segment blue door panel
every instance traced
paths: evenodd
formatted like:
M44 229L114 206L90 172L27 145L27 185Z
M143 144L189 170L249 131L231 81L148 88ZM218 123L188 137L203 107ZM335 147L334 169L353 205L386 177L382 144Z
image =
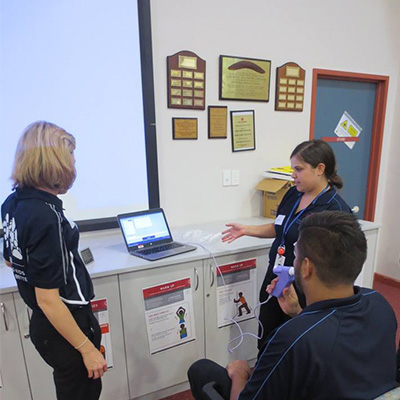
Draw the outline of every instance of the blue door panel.
M355 143L352 150L344 142L330 143L334 151L338 165L338 174L343 178L344 184L341 194L350 207L358 206L360 210L357 214L358 218L363 218L365 209L365 202L373 121L376 89L376 84L359 82L324 79L317 79L317 93L315 115L314 138L319 139L323 137L336 137L334 131L345 110L355 120L362 129L359 137L360 141Z

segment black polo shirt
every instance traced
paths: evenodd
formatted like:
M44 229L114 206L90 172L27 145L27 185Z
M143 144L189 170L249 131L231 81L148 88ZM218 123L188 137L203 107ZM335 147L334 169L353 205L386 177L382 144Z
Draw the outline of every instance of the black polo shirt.
M301 314L282 325L270 336L261 352L252 376L239 396L239 400L306 400L359 400L373 399L379 395L395 387L396 365L395 339L397 324L392 308L380 294L370 289L355 287L355 295L349 298L323 301L315 303L305 308Z
M77 226L66 219L63 213L62 202L58 197L47 192L34 189L17 189L4 202L1 210L4 235L4 258L11 263L20 294L27 305L32 309L39 310L34 290L35 287L47 289L59 288L60 298L72 309L87 304L94 296L91 279L78 251L79 232Z
M277 217L275 221L275 226L276 236L269 253L269 272L272 273L272 269L274 265L277 251L283 239L283 234L285 225L288 221L287 227L290 227L284 239L285 249L285 266L292 266L294 259L294 243L298 240L299 230L299 226L302 220L310 214L325 211L342 211L351 213L351 209L334 188L331 188L318 197L315 202L311 203L297 219L298 213L294 210L289 221L288 220L292 210L296 205L296 203L303 193L297 191L296 187L291 187L283 198L277 210ZM290 223L295 220L293 224Z

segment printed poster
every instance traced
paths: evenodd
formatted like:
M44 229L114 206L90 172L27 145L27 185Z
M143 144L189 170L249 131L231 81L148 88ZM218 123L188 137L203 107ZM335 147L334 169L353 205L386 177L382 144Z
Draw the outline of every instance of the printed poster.
M217 304L218 328L234 324L233 320L238 322L254 318L254 308L257 303L256 266L256 259L249 259L220 266L217 272Z
M359 137L360 133L361 133L362 129L352 117L345 110L334 131L335 134L340 137ZM351 150L354 146L355 142L344 142Z
M106 359L107 366L109 369L113 368L113 358L112 349L110 328L108 308L107 303L107 298L91 301L92 310L95 316L99 323L101 330L102 335L101 340L100 351Z
M155 286L143 289L143 294L146 324L150 351L151 355L196 339L191 282L191 278L184 278L184 279L168 282Z

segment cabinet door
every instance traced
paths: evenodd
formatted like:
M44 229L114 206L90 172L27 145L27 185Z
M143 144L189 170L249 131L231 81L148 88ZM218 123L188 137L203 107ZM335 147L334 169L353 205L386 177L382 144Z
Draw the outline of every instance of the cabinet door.
M107 298L107 303L111 340L111 345L113 360L113 368L109 369L104 375L102 379L102 391L100 400L106 400L110 399L117 400L125 400L129 398L127 377L125 352L122 323L121 306L118 278L116 275L107 277L94 279L93 281L95 294L95 299Z
M134 398L154 392L187 381L187 370L194 361L204 357L204 331L203 324L204 320L203 297L202 260L185 264L169 265L164 267L124 274L119 275L120 283L123 319L129 383L130 398ZM196 340L182 343L181 345L167 349L151 355L146 325L145 306L143 296L143 289L186 278L191 278L191 289L193 300L193 309L195 325Z
M114 365L114 368L109 370L103 377L103 386L101 399L125 400L129 398L126 373L126 364L124 352L124 347L118 281L117 275L93 280L96 298L107 298ZM22 341L32 394L33 400L52 400L56 398L52 372L52 368L46 364L34 347L29 337L29 312L27 307L21 298L18 293L14 293L15 300Z
M217 302L218 300L217 291L216 268L212 260L206 260L204 264L205 317L205 321L206 333L205 337L206 345L206 357L222 365L226 365L231 361L239 359L248 360L256 359L258 351L256 338L248 335L244 335L242 344L230 354L227 348L229 342L240 334L238 327L234 324L218 328ZM267 270L268 262L268 249L249 252L245 252L227 256L220 257L216 258L219 265L230 264L239 261L252 259L256 259L257 290L254 296L258 304L260 288ZM258 335L257 319L253 318L239 323L243 333L249 332ZM251 311L254 312L254 303L250 307ZM232 347L238 343L238 340L231 344ZM228 301L223 298L222 301Z
M21 343L15 307L12 294L0 295L1 309L0 336L0 400L24 400L31 399L31 396Z

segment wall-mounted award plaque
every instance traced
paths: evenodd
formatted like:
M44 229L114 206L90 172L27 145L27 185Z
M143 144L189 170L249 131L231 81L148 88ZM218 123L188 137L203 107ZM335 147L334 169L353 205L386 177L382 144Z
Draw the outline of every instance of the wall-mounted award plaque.
M269 102L270 71L271 61L258 59L236 57L221 55L219 61L219 100L239 100Z
M305 80L305 70L301 68L297 63L289 62L277 68L276 89L275 110L280 111L303 111Z
M173 55L167 57L168 108L194 109L205 110L205 92L206 76L205 72L206 62L194 53L189 51L181 51Z

